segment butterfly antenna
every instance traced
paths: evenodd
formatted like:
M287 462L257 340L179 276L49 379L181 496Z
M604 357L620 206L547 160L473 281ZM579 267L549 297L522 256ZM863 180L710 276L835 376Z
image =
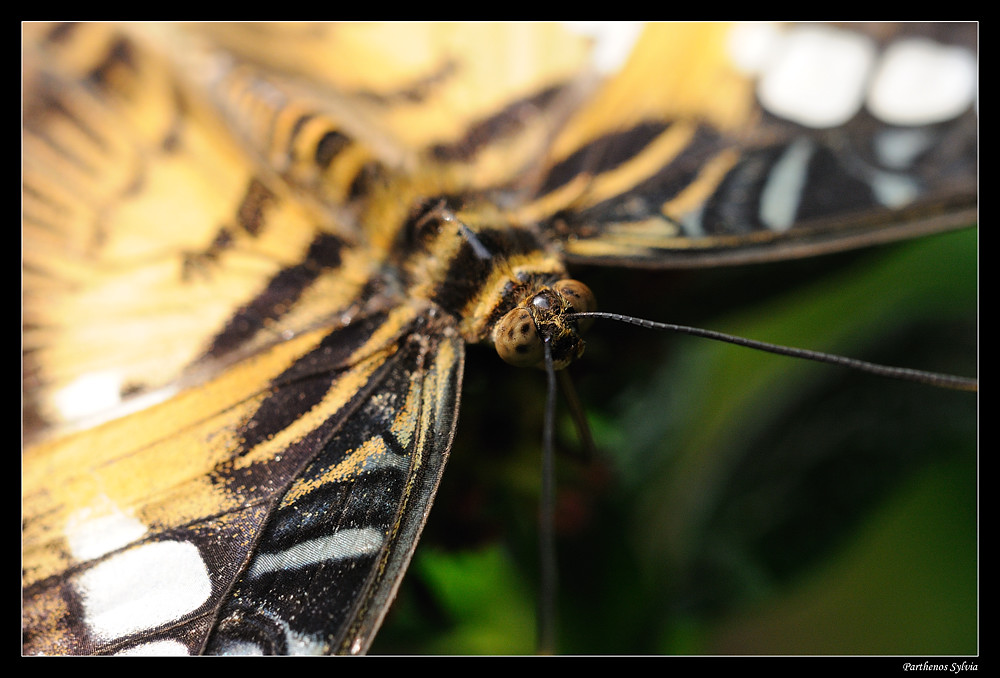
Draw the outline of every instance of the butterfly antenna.
M554 537L554 507L555 503L553 434L554 428L557 383L556 372L553 362L550 343L547 337L544 342L545 369L547 378L547 388L543 435L542 483L539 516L540 590L538 601L537 646L538 654L553 654L555 650L555 602L557 583L557 570Z
M725 342L770 353L836 365L884 377L899 379L954 390L978 392L978 379L905 368L881 365L847 357L815 351L784 346L745 338L705 329L659 322L608 312L578 312L567 315L576 318L590 317L614 320L650 329L669 331Z

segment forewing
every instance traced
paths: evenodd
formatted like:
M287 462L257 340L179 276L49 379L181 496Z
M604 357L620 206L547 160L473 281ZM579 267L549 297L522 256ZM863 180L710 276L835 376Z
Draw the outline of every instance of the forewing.
M260 64L279 86L335 118L347 134L375 150L380 160L393 169L417 171L416 182L434 166L433 174L444 173L450 185L435 187L439 191L463 191L511 182L527 167L537 167L540 149L548 145L555 130L596 81L587 78L591 41L554 23L479 22L475 23L404 22L360 23L261 24L198 24L189 28L251 64Z
M26 23L23 152L23 335L26 433L33 437L47 429L117 410L130 397L175 386L183 373L196 380L214 371L205 361L222 363L354 309L376 263L332 214L301 201L250 155L213 112L186 93L170 65L117 28L96 24L50 27Z
M369 316L333 333L310 332L232 368L216 380L136 415L118 419L90 432L26 451L23 487L24 652L34 654L250 652L309 653L364 651L378 627L415 547L451 444L460 388L463 348L450 325L404 309L389 315Z
M566 126L556 139L535 201L525 211L525 219L546 222L569 261L659 267L684 267L783 259L887 241L975 224L977 195L977 121L972 105L976 86L976 26L967 24L794 27L771 38L774 52L752 71L736 69L734 28L724 24L657 24L646 29L625 67ZM955 94L955 108L934 108ZM795 81L788 72L805 71L802 81Z
M25 653L114 653L140 647L149 652L202 651L220 618L225 619L212 650L359 651L368 646L414 547L449 447L458 397L463 352L448 321L424 305L410 306L381 264L385 246L362 236L351 216L343 180L331 189L344 200L306 193L330 166L331 119L319 113L299 145L262 144L260 136L295 125L296 101L279 101L269 128L249 129L269 114L244 114L233 98L242 83L261 102L264 85L253 69L228 71L230 89L208 98L161 47L176 35L145 36L150 27L24 25L24 378L26 438L50 437L54 430L112 419L102 426L25 450L23 487L24 647ZM250 635L237 621L261 579L275 579L267 593L289 587L257 612L278 626ZM321 495L324 510L310 526L281 521ZM279 574L273 564L252 566L258 548L289 566ZM313 558L295 556L292 530L298 528ZM385 486L378 496L367 493L377 475ZM265 151L283 150L284 166ZM349 159L331 171L358 166ZM353 157L373 157L362 147Z

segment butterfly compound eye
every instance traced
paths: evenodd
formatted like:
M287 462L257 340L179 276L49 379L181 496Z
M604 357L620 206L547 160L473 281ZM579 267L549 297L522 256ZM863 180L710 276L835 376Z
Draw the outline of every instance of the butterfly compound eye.
M553 285L553 289L557 291L570 305L574 312L583 312L596 310L596 300L591 290L583 283L573 279L565 279L557 282Z
M520 307L509 311L497 324L494 341L497 352L504 361L519 367L530 367L535 366L542 362L544 355L543 343L530 313L526 308Z
M582 312L597 311L596 299L592 291L584 284L574 279L566 279L556 282L552 288L569 304L569 312ZM584 318L579 321L580 330L584 330L592 324L593 319Z

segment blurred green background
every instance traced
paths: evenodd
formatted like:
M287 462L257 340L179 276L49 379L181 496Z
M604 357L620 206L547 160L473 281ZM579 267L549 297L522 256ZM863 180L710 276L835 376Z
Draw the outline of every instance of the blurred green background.
M570 369L597 441L596 455L585 454L561 400L558 439L559 652L573 654L752 654L950 655L978 653L978 396L892 381L699 340L598 321L588 334L587 355ZM793 262L687 272L579 269L572 272L593 287L602 309L903 366L975 376L978 356L978 232L972 229L912 242ZM420 547L372 653L527 654L534 652L537 563L536 509L538 498L544 375L506 366L488 348L469 350L459 433Z

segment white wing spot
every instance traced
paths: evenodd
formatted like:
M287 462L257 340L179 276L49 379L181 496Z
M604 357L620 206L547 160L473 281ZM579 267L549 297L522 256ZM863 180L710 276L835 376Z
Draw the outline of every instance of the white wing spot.
M876 198L881 204L891 208L901 208L914 201L920 193L920 186L915 179L902 175L898 175L887 172L873 172L868 182L871 187Z
M94 634L105 639L112 639L167 623L194 611L208 599L211 593L211 584L206 567L196 546L188 542L165 541L147 543L115 555L80 575L77 588L83 602L86 623Z
M914 162L933 142L933 136L924 128L893 128L884 130L874 137L874 147L880 163L887 168L900 170L909 168Z
M280 552L259 554L254 561L247 576L254 577L266 573L298 568L330 560L335 560L366 555L376 552L381 546L384 540L383 534L374 528L346 529L329 536L306 541Z
M103 497L98 504L78 511L70 516L64 529L64 536L74 557L80 561L93 560L113 551L120 549L142 538L147 530L146 526L134 517L124 514L108 497Z
M72 421L99 413L113 408L121 403L122 376L116 372L106 371L81 376L55 393L52 402L62 418L68 421Z
M753 75L759 74L772 59L776 48L781 43L782 31L775 24L768 22L737 23L729 33L727 40L727 49L734 66L742 72Z
M259 645L246 641L224 641L216 651L218 654L226 656L264 656L264 649Z
M885 122L897 125L925 125L944 121L958 116L973 104L977 85L977 65L974 55L964 48L943 45L927 39L906 39L891 45L886 51L871 82L868 95L868 107L871 112Z
M116 653L117 656L186 656L190 654L187 647L183 644L177 641L169 640L161 640L142 644Z
M860 110L864 102L866 84L875 60L876 50L874 43L864 36L828 27L799 27L789 32L775 49L774 57L764 66L757 92L763 106L772 113L802 125L814 128L828 128L844 124Z
M324 654L329 650L324 637L298 633L292 630L288 622L281 618L274 612L265 607L256 611L261 615L270 619L284 634L288 655L308 655L312 656ZM250 641L229 639L224 639L216 649L218 654L228 656L261 656L265 654L263 647Z
M805 185L808 165L814 151L813 144L804 137L792 142L772 168L761 194L759 217L770 229L779 232L787 231L794 223L801 199L802 191Z
M619 21L613 22L599 22L578 21L563 23L566 28L578 34L587 36L594 40L592 55L593 64L602 73L608 74L616 72L622 67L630 54L642 30L642 24L638 22Z

